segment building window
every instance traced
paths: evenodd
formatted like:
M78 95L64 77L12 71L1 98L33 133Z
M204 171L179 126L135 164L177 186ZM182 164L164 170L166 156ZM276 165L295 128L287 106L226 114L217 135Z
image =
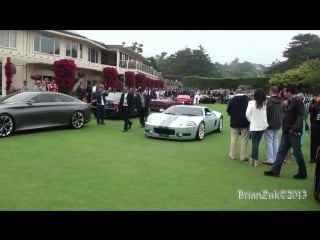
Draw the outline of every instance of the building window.
M98 51L94 49L90 48L88 50L88 61L95 63L98 63Z
M83 59L83 55L82 44L80 44L80 59Z
M77 42L67 41L66 46L66 56L68 56L73 58L77 58L78 54L78 44Z
M60 53L60 40L53 37L42 35L35 33L34 36L34 51L36 52L47 53L45 54L59 55Z
M0 46L5 47L16 48L16 31L12 30L0 30Z

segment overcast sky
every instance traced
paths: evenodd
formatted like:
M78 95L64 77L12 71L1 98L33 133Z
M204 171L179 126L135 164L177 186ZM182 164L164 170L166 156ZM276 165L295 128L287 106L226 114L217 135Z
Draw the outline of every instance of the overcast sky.
M124 41L126 46L130 46L133 42L137 42L143 45L143 51L142 55L146 58L159 55L163 52L167 52L167 56L187 47L191 49L198 49L200 44L210 57L213 63L218 62L222 64L232 62L236 57L241 62L248 61L252 63L261 64L268 66L275 60L282 61L286 59L282 57L283 51L287 49L292 38L299 34L305 34L309 33L318 35L320 38L320 30L72 30L90 39L102 42L106 44L114 44L121 45Z

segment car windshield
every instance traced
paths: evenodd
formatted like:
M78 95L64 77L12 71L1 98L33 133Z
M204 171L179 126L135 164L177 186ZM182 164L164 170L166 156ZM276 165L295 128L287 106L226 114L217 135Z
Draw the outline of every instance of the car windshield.
M123 93L119 92L110 92L106 98L108 100L120 100L121 94Z
M12 102L25 102L26 100L26 99L30 98L30 92L28 95L28 92L24 92L20 93L18 92L14 92L16 93L13 93L1 98L0 101L1 102L7 103Z
M181 107L173 106L167 109L162 113L166 114L181 115L192 116L203 116L203 112L202 108L186 107Z

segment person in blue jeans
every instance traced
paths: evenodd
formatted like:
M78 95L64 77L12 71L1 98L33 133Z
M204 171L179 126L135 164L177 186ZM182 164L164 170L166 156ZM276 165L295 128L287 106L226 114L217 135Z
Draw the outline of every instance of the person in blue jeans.
M279 95L279 92L277 86L271 86L269 90L269 96L270 96L267 100L266 106L267 114L268 127L265 131L264 134L266 154L267 160L261 163L268 165L272 165L275 162L279 144L278 138L279 134L282 124L283 120L283 116L285 108L284 102L282 100Z
M281 168L288 150L292 147L294 156L296 160L298 167L298 172L292 177L295 179L307 179L307 172L304 158L301 149L301 137L303 124L304 106L302 100L298 98L294 98L295 90L294 86L289 85L284 88L284 96L288 101L287 110L284 115L282 130L282 134L278 151L277 150L276 160L274 163L272 168L268 171L264 171L265 176L279 177L281 170Z
M99 84L97 91L96 89L95 95L97 106L97 124L100 125L105 125L104 118L105 117L104 114L106 101L105 97L108 96L108 92L106 92L103 84Z
M252 145L252 149L250 161L250 165L257 167L259 163L259 147L260 141L263 135L265 130L268 126L267 118L266 105L266 96L264 92L261 88L259 88L254 91L254 99L249 101L246 111L246 117L247 119L250 123L249 129L251 134Z

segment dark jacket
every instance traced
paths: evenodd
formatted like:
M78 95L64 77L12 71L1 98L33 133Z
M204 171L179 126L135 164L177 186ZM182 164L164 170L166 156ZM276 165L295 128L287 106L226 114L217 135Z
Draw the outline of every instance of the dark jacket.
M136 94L134 101L135 99L135 108L136 108L138 112L142 110L142 105L140 97L140 94ZM149 109L150 96L146 94L141 95L144 97L145 104L145 108L148 109Z
M301 99L297 98L293 98L290 102L289 100L287 104L287 109L284 115L282 131L285 133L289 132L290 130L295 133L300 134L302 133L303 124L304 112L304 104Z
M270 130L276 129L280 129L282 125L283 121L285 106L283 102L280 97L276 96L270 96L267 100L266 108L267 112L267 117L268 125L269 125L267 129Z
M311 127L313 127L320 128L320 102L315 102L317 103L314 103L310 109L310 119Z
M79 85L76 90L76 92L78 99L83 100L84 96L85 96L86 90L87 89L83 88Z
M128 92L127 95L127 104L129 109L132 110L133 110L134 106L134 96L132 92ZM121 111L123 110L123 106L125 93L122 93L121 98L120 96L119 109Z
M98 89L95 94L95 98L96 100L97 106L101 105L105 105L106 103L105 97L108 96L108 93L104 91L102 92L101 93ZM104 101L102 104L102 98L101 98L102 96Z
M246 117L246 110L248 105L249 99L250 98L246 95L241 94L237 94L230 100L229 101L227 107L227 112L230 116L230 127L233 128L249 128L250 123L249 122Z

